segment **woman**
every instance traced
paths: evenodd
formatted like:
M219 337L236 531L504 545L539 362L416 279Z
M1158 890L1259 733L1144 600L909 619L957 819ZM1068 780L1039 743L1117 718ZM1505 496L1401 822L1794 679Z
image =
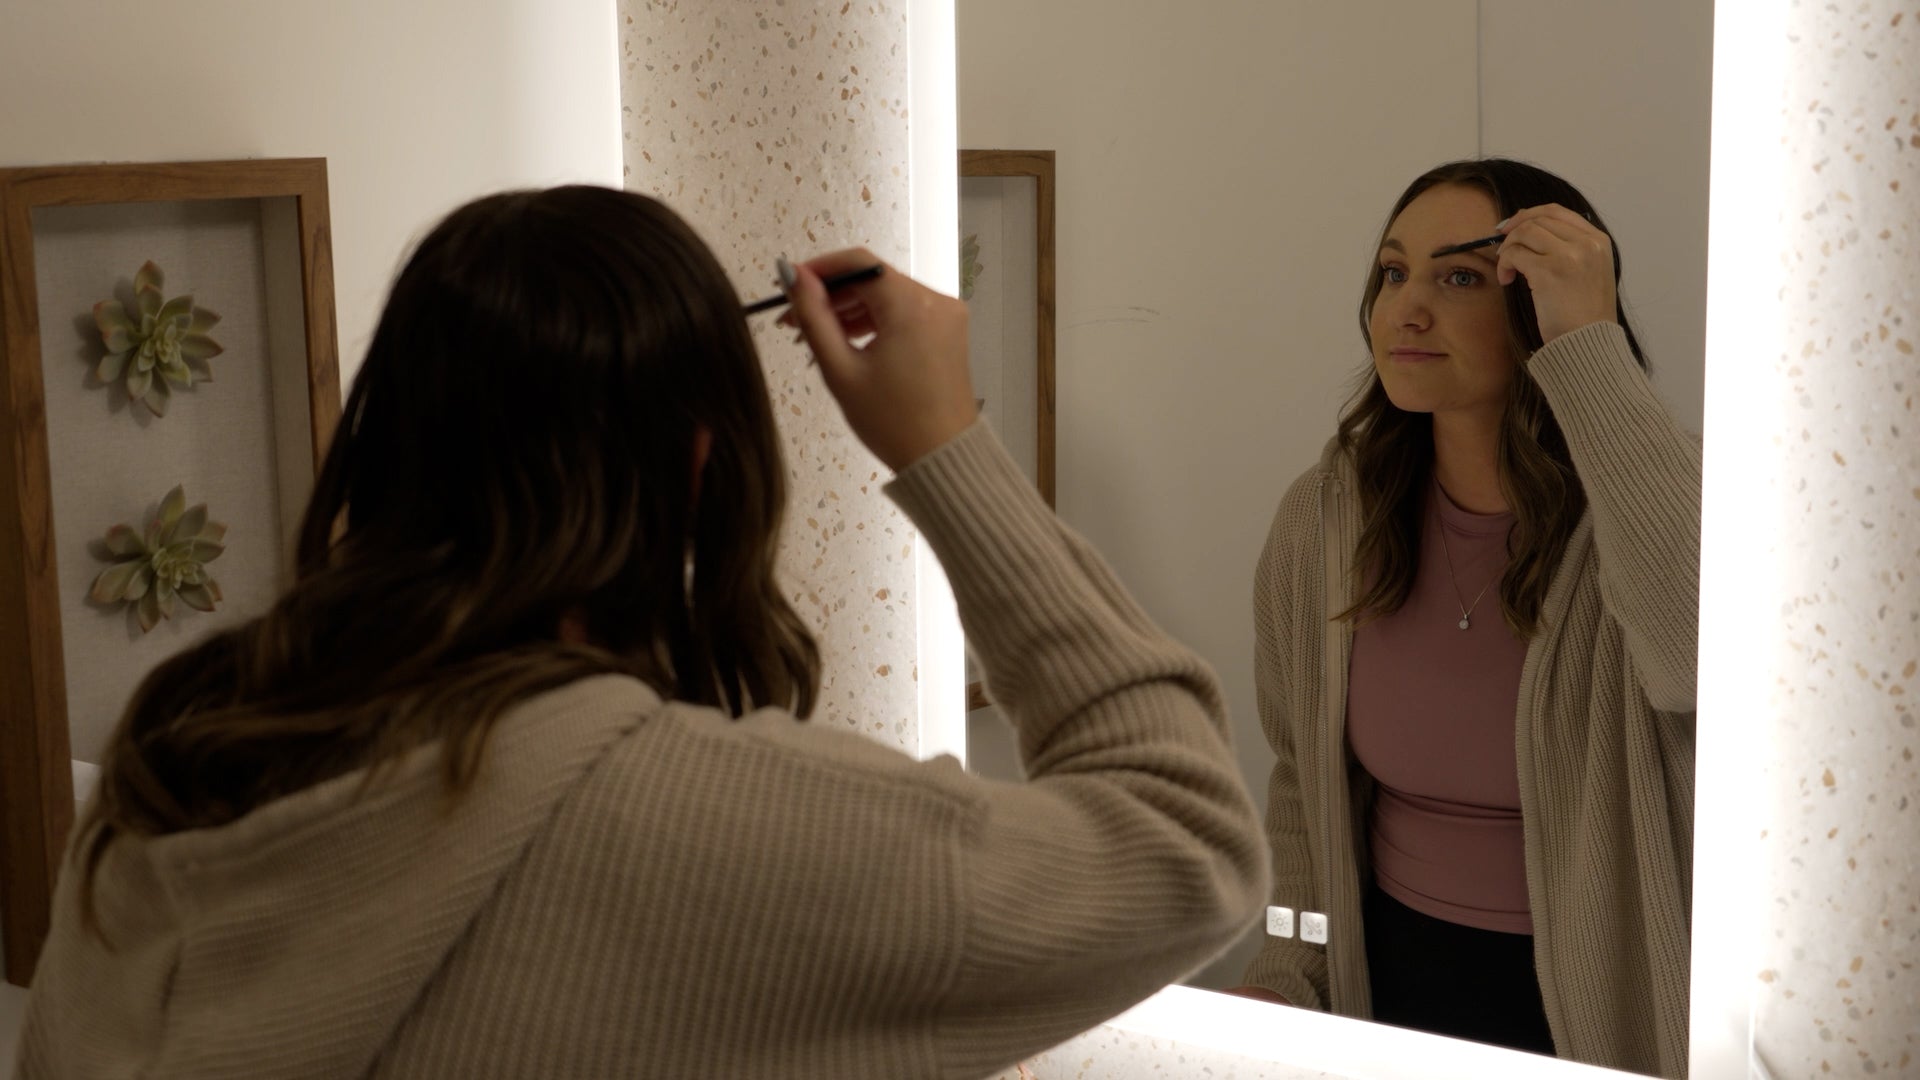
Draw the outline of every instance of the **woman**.
M1278 905L1328 916L1326 944L1270 937L1245 975L1250 995L1642 1072L1685 1073L1700 468L1699 449L1657 402L1617 293L1620 260L1598 215L1572 185L1531 165L1486 159L1446 164L1416 179L1393 208L1362 298L1361 323L1374 363L1321 460L1294 483L1280 504L1256 576L1257 681L1263 727L1276 754L1267 814ZM1497 234L1500 242L1442 255L1444 249Z
M920 763L852 732L802 723L818 697L815 644L773 579L786 469L747 321L720 265L683 221L634 193L578 187L484 198L453 213L425 239L398 277L306 510L295 583L271 612L174 657L143 681L110 743L97 796L77 828L25 1021L16 1075L28 1077L986 1076L1116 1013L1219 952L1254 916L1268 884L1258 821L1230 758L1215 678L1196 657L1154 629L1090 549L1056 521L976 414L967 374L964 306L890 271L829 300L820 277L876 263L867 252L841 252L798 269L790 309L854 431L898 476L888 488L948 566L973 647L1020 732L1032 783L999 785L968 776L950 759Z

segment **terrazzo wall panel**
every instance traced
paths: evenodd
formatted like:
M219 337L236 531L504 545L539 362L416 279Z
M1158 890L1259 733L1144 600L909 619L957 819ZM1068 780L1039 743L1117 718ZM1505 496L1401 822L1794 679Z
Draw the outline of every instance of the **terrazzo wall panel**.
M897 267L909 265L908 23L904 0L701 2L697 0L622 0L619 6L625 185L661 199L685 216L711 244L744 298L775 292L775 256L801 257L847 246L863 245ZM766 315L753 323L785 443L792 490L779 574L790 598L818 635L825 660L818 720L856 728L909 752L917 750L913 529L880 492L889 474L853 437L801 348Z
M1890 0L1789 4L1782 147L1785 151L1783 353L1776 365L1755 357L1753 377L1771 380L1782 419L1772 463L1779 491L1793 493L1782 508L1781 631L1771 736L1760 970L1753 1025L1756 1054L1779 1076L1920 1076L1920 356L1920 4Z

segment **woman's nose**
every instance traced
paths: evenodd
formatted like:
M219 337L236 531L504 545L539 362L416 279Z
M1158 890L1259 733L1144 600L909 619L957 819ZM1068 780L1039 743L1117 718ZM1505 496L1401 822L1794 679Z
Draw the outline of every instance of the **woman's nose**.
M1425 288L1417 281L1408 281L1392 292L1389 302L1388 314L1393 325L1404 328L1425 329L1431 322L1431 304Z

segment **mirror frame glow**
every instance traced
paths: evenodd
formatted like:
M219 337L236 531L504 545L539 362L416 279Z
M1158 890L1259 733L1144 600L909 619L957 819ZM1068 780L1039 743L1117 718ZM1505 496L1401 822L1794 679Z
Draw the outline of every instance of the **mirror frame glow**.
M1691 1075L1698 1078L1766 1075L1753 1058L1753 1003L1762 810L1757 797L1767 767L1760 742L1738 720L1769 715L1767 680L1753 678L1756 660L1774 655L1779 620L1754 608L1775 590L1755 585L1781 580L1780 549L1753 542L1781 512L1780 493L1768 488L1766 447L1778 427L1781 405L1765 382L1742 376L1757 357L1779 354L1784 330L1778 298L1785 160L1781 114L1786 65L1786 6L1783 0L1746 0L1735 13L1731 4L1717 4L1714 31L1711 132L1700 625L1690 1032Z
M909 114L910 118L909 197L911 249L910 274L930 286L955 296L959 290L957 82L954 0L909 0ZM918 753L922 760L949 753L965 764L966 738L964 640L950 584L927 544L916 534L914 545L917 674L919 707Z

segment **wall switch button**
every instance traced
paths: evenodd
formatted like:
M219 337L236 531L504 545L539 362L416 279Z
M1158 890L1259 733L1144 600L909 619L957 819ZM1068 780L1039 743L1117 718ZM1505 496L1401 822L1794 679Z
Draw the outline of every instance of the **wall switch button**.
M1300 939L1306 942L1325 945L1328 939L1328 922L1326 914L1314 912L1302 912L1300 916Z
M1270 936L1285 938L1292 938L1295 934L1295 914L1292 908L1275 906L1267 906L1266 933Z

